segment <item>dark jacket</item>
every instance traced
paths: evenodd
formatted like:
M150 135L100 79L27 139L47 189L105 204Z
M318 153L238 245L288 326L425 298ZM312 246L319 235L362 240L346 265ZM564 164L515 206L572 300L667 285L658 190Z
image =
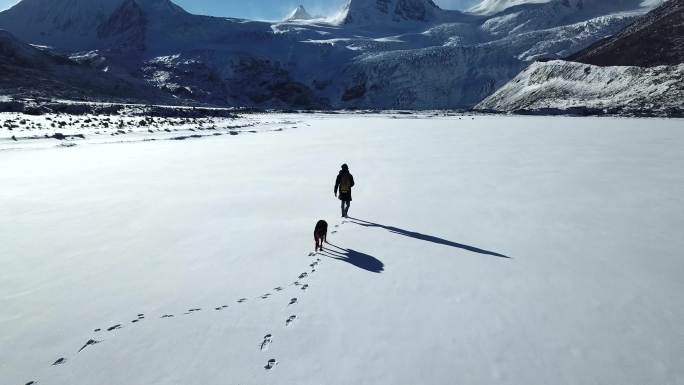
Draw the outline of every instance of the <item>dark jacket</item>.
M334 192L336 195L341 182L343 176L348 176L350 179L351 184L350 187L353 187L355 184L354 180L353 175L350 174L348 170L340 170L340 171L336 179L336 182L334 188Z

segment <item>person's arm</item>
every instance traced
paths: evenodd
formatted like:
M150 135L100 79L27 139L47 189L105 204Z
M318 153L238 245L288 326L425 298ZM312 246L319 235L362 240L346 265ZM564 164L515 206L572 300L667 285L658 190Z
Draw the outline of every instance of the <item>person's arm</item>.
M335 197L337 197L337 193L340 182L340 178L339 174L336 178L336 180L334 188L334 193Z
M351 186L349 187L354 187L355 183L354 180L353 175L350 174L351 182Z

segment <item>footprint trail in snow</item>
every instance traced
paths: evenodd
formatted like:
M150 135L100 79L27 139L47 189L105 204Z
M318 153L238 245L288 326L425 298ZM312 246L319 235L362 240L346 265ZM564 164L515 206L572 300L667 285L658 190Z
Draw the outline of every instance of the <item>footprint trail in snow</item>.
M316 272L316 268L321 262L321 258L317 258L308 265L311 269L311 273L303 272L298 277L299 280L294 282L293 285L299 287L303 292L310 288L309 284L303 284L299 281L309 278L312 273ZM265 335L260 345L260 351L267 351L273 340L273 335L269 333ZM91 338L76 352L80 353L88 348L105 341L98 340ZM278 361L274 358L269 359L264 367L265 370L271 370L278 365ZM297 318L297 314L292 314L285 320L285 327L291 326ZM59 357L51 366L61 366L66 364L68 360L64 357ZM122 324L116 324L105 329L109 333L123 328ZM130 322L135 324L145 319L145 313L139 313L135 319ZM188 310L182 314L188 315L200 312L201 308L195 307ZM295 305L299 302L298 297L292 297L287 306ZM158 319L170 319L176 316L173 314L163 314ZM227 304L215 307L216 311L224 310L230 307ZM273 289L277 294L286 290L281 286L278 286ZM271 297L273 293L267 293L257 298L266 299ZM240 304L246 303L248 299L243 297L236 301ZM32 385L39 384L37 380L26 382L26 385ZM319 255L315 251L308 254L311 257ZM97 333L101 332L103 328L97 328L92 331ZM336 229L341 225L335 225ZM332 232L334 235L337 231Z

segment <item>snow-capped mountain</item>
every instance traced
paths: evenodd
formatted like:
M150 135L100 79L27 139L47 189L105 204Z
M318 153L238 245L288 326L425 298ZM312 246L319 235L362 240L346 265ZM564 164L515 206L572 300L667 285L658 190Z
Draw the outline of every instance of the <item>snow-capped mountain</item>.
M424 22L445 21L460 16L460 12L444 10L439 7L431 0L350 0L344 7L338 18L342 24L361 25L372 25L381 23L418 22L426 23Z
M670 0L621 32L571 56L568 61L555 61L535 63L478 105L478 109L492 110L509 112L514 111L579 111L585 113L622 112L629 113L671 115L684 116L684 52L681 45L684 40L684 0Z
M295 18L275 23L192 15L168 0L24 0L13 8L0 13L0 28L5 28L25 42L47 46L68 53L82 63L138 79L180 101L190 100L219 105L242 105L259 107L417 109L471 107L493 92L538 58L563 58L617 32L647 11L638 0L616 0L607 5L595 0L584 0L583 6L576 0L554 0L541 4L520 4L490 16L478 15L440 9L432 0L350 0L336 19L312 19L303 7L292 13Z
M303 5L299 5L296 9L291 12L285 20L287 21L302 20L310 20L314 18L314 17L310 15Z

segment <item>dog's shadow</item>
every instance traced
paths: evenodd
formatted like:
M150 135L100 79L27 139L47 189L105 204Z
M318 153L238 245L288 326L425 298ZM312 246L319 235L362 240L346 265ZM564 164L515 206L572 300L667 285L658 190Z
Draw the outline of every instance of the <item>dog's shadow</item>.
M321 253L326 256L335 259L349 263L359 268L375 273L382 273L384 270L384 263L378 259L370 255L351 249L345 249L331 243L327 242Z

